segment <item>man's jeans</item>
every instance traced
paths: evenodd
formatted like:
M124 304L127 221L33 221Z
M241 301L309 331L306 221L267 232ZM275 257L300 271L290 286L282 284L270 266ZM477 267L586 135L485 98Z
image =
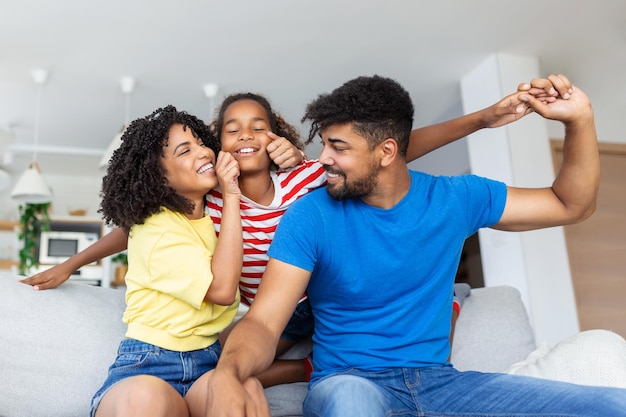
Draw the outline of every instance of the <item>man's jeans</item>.
M369 372L354 370L328 376L314 382L311 386L304 403L304 417L427 416L534 416L570 417L579 416L610 417L626 416L626 389L583 386L535 378L504 374L472 372L460 372L451 367L399 368L377 372Z

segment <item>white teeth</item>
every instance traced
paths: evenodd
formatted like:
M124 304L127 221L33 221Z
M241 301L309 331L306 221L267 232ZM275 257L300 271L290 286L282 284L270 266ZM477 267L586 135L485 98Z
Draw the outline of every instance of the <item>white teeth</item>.
M337 174L327 172L327 176L332 178L336 178L340 176L341 175Z
M250 153L255 152L255 149L253 148L243 148L239 150L236 152L242 154L246 153Z
M208 171L209 170L213 168L213 164L209 163L205 165L204 165L199 169L197 171L198 174L201 174Z

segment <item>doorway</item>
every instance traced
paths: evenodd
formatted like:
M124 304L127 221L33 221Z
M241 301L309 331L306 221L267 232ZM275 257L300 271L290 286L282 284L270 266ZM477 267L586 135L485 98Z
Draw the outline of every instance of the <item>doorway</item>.
M469 284L471 288L477 288L484 287L484 281L482 264L480 250L479 237L478 233L474 233L473 235L466 239L462 251L458 269L455 279L455 283L465 283Z

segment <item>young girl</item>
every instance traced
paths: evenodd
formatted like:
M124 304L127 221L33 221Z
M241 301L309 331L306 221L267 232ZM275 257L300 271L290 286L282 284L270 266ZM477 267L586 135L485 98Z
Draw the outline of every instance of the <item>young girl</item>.
M107 224L114 224L128 235L129 270L126 276L126 308L123 319L128 326L125 339L120 343L118 354L101 389L93 397L91 415L100 417L121 415L170 416L206 415L207 393L201 382L216 365L221 349L217 335L233 320L239 299L238 284L242 259L242 236L239 209L238 164L232 155L222 151L217 159L218 146L207 127L197 118L168 106L131 123L124 134L122 144L112 157L102 188L101 212ZM224 196L220 237L216 236L211 219L204 214L204 196L219 184ZM264 406L261 384L250 381L250 393Z
M224 151L229 152L238 161L241 173L239 185L242 192L240 207L243 229L244 258L240 281L241 300L237 320L244 315L252 302L268 260L267 251L273 239L274 233L283 214L292 203L305 194L325 184L326 176L323 166L318 161L305 161L292 168L276 169L270 158L276 138L287 137L295 148L302 148L297 130L286 122L271 106L267 99L260 95L251 93L242 93L229 96L224 100L212 125ZM308 301L303 295L277 346L276 356L279 356L296 342L310 336L313 330L313 320ZM301 381L306 381L311 369L309 358L302 360L276 360L270 368L258 377L264 386ZM223 196L220 189L216 188L207 194L207 210L214 222L217 233L221 234L221 223ZM224 344L230 328L219 337Z

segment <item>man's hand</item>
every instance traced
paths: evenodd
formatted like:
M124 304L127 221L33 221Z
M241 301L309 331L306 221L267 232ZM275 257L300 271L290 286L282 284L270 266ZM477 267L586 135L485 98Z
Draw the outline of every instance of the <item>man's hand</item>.
M501 100L493 105L483 110L483 127L493 128L502 126L517 120L534 111L533 107L529 103L527 97L533 97L537 102L545 105L556 102L558 98L568 100L573 92L573 87L570 81L564 75L551 75L547 78L543 79L534 79L529 83L522 83L518 85L518 91L505 97Z
M551 75L544 79L535 79L531 80L530 84L523 83L518 86L518 92L528 92L536 98L541 99L545 102L554 102L559 97L566 100L570 97L573 92L573 87L570 81L563 74Z
M233 376L227 375L218 371L212 371L207 382L208 393L207 398L208 403L207 405L208 415L215 417L271 417L270 409L261 384L256 378L249 378L242 383L238 379Z
M269 156L276 165L281 168L288 168L296 166L301 162L306 159L306 155L299 149L285 138L277 135L270 131L267 131L267 136L272 140L266 148Z
M547 119L560 121L566 124L583 123L588 122L593 120L593 113L590 101L583 91L574 86L566 89L572 93L567 93L567 100L564 96L552 102L547 103L537 98L531 94L522 93L519 97L520 100L526 103L536 112ZM559 75L549 77L554 85L560 84L560 91L565 88L564 86L570 83L564 75Z

